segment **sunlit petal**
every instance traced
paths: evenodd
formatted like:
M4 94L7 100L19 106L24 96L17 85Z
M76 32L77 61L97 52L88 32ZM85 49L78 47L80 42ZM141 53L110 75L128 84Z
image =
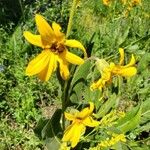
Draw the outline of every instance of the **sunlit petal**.
M55 22L53 22L52 25L52 27L54 31L55 35L58 39L58 40L62 40L65 39L65 35L59 30L61 30L61 26Z
M82 134L84 133L86 128L85 127L83 124L75 124L74 127L74 133L76 134L72 135L71 142L71 147L74 148L78 143Z
M86 51L84 47L79 41L75 40L66 40L65 43L66 46L71 47L78 48L82 50L83 50L85 58L86 56L87 58L87 54Z
M26 69L26 75L31 76L37 74L43 70L47 65L49 61L50 53L48 50L44 50L44 52L43 50L41 54L40 54L29 63Z
M76 65L80 65L84 63L84 60L76 55L68 51L66 51L64 55L65 59L69 62Z
M46 47L50 45L51 45L51 44L55 39L54 31L53 31L51 27L47 22L41 15L37 14L36 14L35 18L39 33L40 33L43 45Z
M35 35L28 31L25 31L23 34L27 41L34 45L41 47L43 47L41 39L41 36L39 35Z
M119 64L122 65L124 64L124 49L123 48L119 48L120 57L120 61Z
M94 108L94 104L91 102L90 101L90 106L85 108L80 112L78 113L76 117L79 118L83 119L90 115L91 115L92 111L93 113Z
M54 66L56 59L55 61L55 57L52 53L49 59L49 62L45 68L40 72L38 76L39 76L39 78L43 81L48 81L51 75L54 70Z
M135 65L135 61L136 63L134 55L132 53L131 59L129 63L130 64L128 64L123 67L130 67L134 65Z
M131 67L125 68L123 67L119 68L121 67L117 68L114 70L114 72L116 75L120 75L125 77L129 77L135 75L137 73L137 69L135 67Z
M99 125L99 121L97 121L93 120L93 118L89 116L90 117L88 117L83 120L83 124L86 126L93 127L95 127Z
M63 141L65 142L70 141L70 140L72 136L73 134L74 136L74 124L72 124L68 126L64 132L64 134L62 140Z
M65 112L65 118L69 120L73 120L75 118L74 115L70 114Z
M68 67L68 63L65 59L61 58L61 55L58 59L60 71L60 74L63 79L66 80L68 79L70 73Z

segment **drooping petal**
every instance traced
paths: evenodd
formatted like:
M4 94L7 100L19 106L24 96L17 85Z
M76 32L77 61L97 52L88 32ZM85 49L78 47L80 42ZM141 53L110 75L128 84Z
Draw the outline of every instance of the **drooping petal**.
M65 35L59 30L61 30L61 26L55 22L53 22L52 25L52 27L54 31L56 37L58 41L64 40L65 39Z
M134 67L130 67L126 68L122 67L117 67L116 65L116 67L113 71L114 74L117 75L123 76L126 77L130 77L136 74L137 73L137 69Z
M26 69L26 75L31 76L39 73L46 67L49 62L50 52L49 50L43 50L41 54L40 54L29 63Z
M74 124L72 124L68 126L64 132L64 134L62 140L64 142L70 141L71 138L74 134Z
M75 117L71 114L65 112L65 118L69 120L74 120Z
M39 35L35 35L28 31L25 31L23 34L27 41L34 45L41 47L43 47L41 39L41 36Z
M90 88L92 91L96 89L97 89L101 90L104 86L106 84L103 84L103 81L101 77L98 81L91 84Z
M59 66L60 70L60 74L63 79L66 80L68 79L70 73L68 67L68 63L65 59L60 56L61 57L58 57Z
M131 59L129 63L130 64L128 64L123 67L130 67L134 65L135 65L135 61L136 63L134 55L132 53Z
M71 63L76 65L80 65L84 63L84 60L76 55L68 51L66 51L64 57L67 61Z
M53 31L51 27L47 22L41 15L37 14L36 14L35 18L39 33L40 33L43 45L46 47L50 46L49 47L50 49L51 44L55 39L54 31Z
M123 65L124 63L124 49L123 48L119 48L120 58L120 60L119 65Z
M67 128L64 133L64 135L62 139L62 141L67 142L71 141L69 142L71 142L71 146L72 148L76 146L79 141L81 134L83 134L85 131L85 126L83 124L75 123L73 124L72 124L69 126Z
M80 112L78 113L76 117L81 119L85 119L87 117L91 115L94 109L94 104L91 102L90 101L90 106L85 108Z
M39 76L39 78L43 81L48 81L51 75L54 70L55 60L56 62L54 54L51 53L51 55L49 59L49 61L46 67L40 72L38 76Z
M90 117L88 117L83 120L83 124L86 126L93 127L95 127L99 125L99 121L94 120L93 118L89 116Z
M73 39L74 40L66 40L64 45L68 46L69 47L79 48L79 49L83 50L85 58L86 56L87 58L87 54L85 49L83 45L78 41Z
M74 148L78 143L82 134L84 134L86 127L82 124L75 124L74 129L74 133L76 133L72 136L71 141L71 147Z

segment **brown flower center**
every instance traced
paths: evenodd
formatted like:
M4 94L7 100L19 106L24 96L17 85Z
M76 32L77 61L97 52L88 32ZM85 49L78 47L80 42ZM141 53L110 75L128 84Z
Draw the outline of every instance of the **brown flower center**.
M65 46L63 44L59 43L53 43L50 49L51 51L57 54L61 53L65 50Z

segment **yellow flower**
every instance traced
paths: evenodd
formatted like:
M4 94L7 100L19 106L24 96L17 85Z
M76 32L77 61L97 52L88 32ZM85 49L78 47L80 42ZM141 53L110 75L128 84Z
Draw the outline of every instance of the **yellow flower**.
M109 6L111 2L111 0L103 0L103 4L107 6Z
M92 115L94 109L94 105L91 101L90 104L90 106L86 108L85 108L80 112L78 112L72 115L73 114L65 113L65 117L69 120L72 121L72 124L67 127L64 133L64 135L62 139L63 142L71 142L71 147L75 147L79 141L80 138L82 134L84 134L86 127L87 126L91 127L95 127L99 125L99 122L94 120L93 119L91 115Z
M137 6L135 5L141 4L141 0L132 0L131 2L133 6Z
M58 23L53 22L52 24L52 28L42 16L38 14L36 14L35 19L38 30L40 34L41 35L35 35L28 31L24 31L24 36L28 42L29 42L34 45L41 47L43 50L40 54L29 63L26 69L26 75L31 76L37 74L41 80L46 81L50 78L51 74L56 70L57 66L57 61L59 64L60 74L63 79L65 80L68 78L69 74L68 64L70 63L74 64L79 65L84 63L84 60L81 58L72 53L67 50L67 47L73 47L81 49L84 53L85 58L86 56L86 51L84 47L79 41L75 40L74 39L70 40L65 39L65 35L61 32L60 33L61 28Z
M135 64L135 58L133 54L132 55L131 59L129 63L130 64L124 65L123 66L124 60L124 49L120 48L119 49L120 57L120 61L118 65L115 64L111 62L109 65L104 59L99 59L96 64L98 68L101 73L101 78L96 82L92 84L90 88L91 88L91 90L97 89L97 88L101 90L105 85L107 83L111 82L113 76L117 76L130 77L136 74L137 70L133 65Z

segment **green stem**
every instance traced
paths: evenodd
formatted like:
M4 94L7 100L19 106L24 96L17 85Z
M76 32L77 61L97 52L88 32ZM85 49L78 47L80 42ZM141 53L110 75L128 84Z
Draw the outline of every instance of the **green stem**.
M73 0L72 6L70 12L69 20L68 24L67 29L66 37L68 37L70 33L72 25L73 19L74 14L76 9L76 5L78 0Z

